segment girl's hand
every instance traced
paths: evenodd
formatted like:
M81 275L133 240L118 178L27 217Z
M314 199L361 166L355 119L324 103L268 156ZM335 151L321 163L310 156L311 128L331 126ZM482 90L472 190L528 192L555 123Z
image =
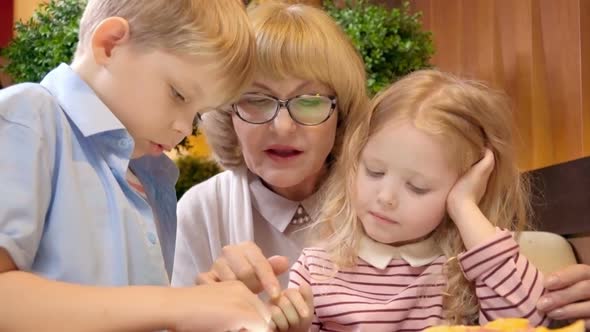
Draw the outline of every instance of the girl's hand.
M485 148L484 157L479 161L457 181L449 193L447 200L447 210L451 218L456 221L461 218L461 216L466 209L471 209L476 208L486 191L489 178L494 168L495 162L493 152Z
M284 290L278 300L271 304L270 309L272 320L275 330L283 332L307 332L311 325L314 316L313 295L310 286L303 283L299 289L293 288Z
M479 207L479 203L486 191L489 178L494 168L495 161L494 156L491 150L486 149L483 158L478 162L458 180L451 190L447 198L447 212L457 227L460 233L465 247L469 250L486 241L496 233L495 228L482 212Z

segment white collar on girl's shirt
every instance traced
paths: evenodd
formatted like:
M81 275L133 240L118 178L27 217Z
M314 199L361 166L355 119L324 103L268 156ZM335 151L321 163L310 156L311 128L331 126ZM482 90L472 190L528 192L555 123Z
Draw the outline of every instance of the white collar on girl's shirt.
M358 256L365 261L376 268L384 270L393 259L402 259L408 263L413 267L418 267L428 265L442 255L440 248L436 244L433 238L430 237L422 241L397 247L378 242L365 235L361 237Z

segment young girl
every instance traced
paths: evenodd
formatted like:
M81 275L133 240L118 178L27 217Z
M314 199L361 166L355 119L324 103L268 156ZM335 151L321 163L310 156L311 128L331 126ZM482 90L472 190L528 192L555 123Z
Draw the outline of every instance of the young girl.
M519 232L527 226L528 187L518 172L512 138L509 104L504 96L478 83L462 80L434 70L424 70L412 74L394 84L377 97L373 105L371 122L353 131L345 140L346 149L329 182L323 214L313 227L321 247L304 249L290 276L292 287L311 287L315 312L312 331L419 331L432 326L447 324L485 323L500 317L527 317L533 325L547 324L548 320L534 307L544 291L542 274L523 257L510 231ZM304 330L300 323L292 319L292 330ZM287 300L280 307L289 312Z

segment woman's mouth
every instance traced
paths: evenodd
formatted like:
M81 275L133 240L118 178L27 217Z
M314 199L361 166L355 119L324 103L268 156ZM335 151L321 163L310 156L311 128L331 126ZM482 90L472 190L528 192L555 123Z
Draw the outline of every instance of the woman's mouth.
M303 154L303 151L290 147L280 147L271 147L263 151L267 154L267 155L274 160L285 161L294 159Z

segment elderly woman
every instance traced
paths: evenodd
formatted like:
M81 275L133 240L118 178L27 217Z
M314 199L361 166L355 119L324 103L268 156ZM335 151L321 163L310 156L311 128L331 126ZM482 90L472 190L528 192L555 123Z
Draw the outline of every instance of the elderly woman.
M345 131L368 117L364 65L353 45L335 22L320 9L300 4L292 5L268 2L250 10L249 15L255 31L258 47L257 74L252 84L231 109L208 113L203 120L202 127L218 161L226 171L190 189L181 199L178 206L178 228L172 285L193 285L200 273L204 282L239 278L255 291L260 290L260 282L255 274L271 276L262 282L267 290L276 295L279 287L273 272L280 273L289 267L284 257L270 259L269 265L264 256L282 254L293 260L298 257L306 234L300 231L311 221L318 207L318 189L330 171L331 162L338 156L343 147L340 139ZM206 273L220 256L215 265L216 272Z

